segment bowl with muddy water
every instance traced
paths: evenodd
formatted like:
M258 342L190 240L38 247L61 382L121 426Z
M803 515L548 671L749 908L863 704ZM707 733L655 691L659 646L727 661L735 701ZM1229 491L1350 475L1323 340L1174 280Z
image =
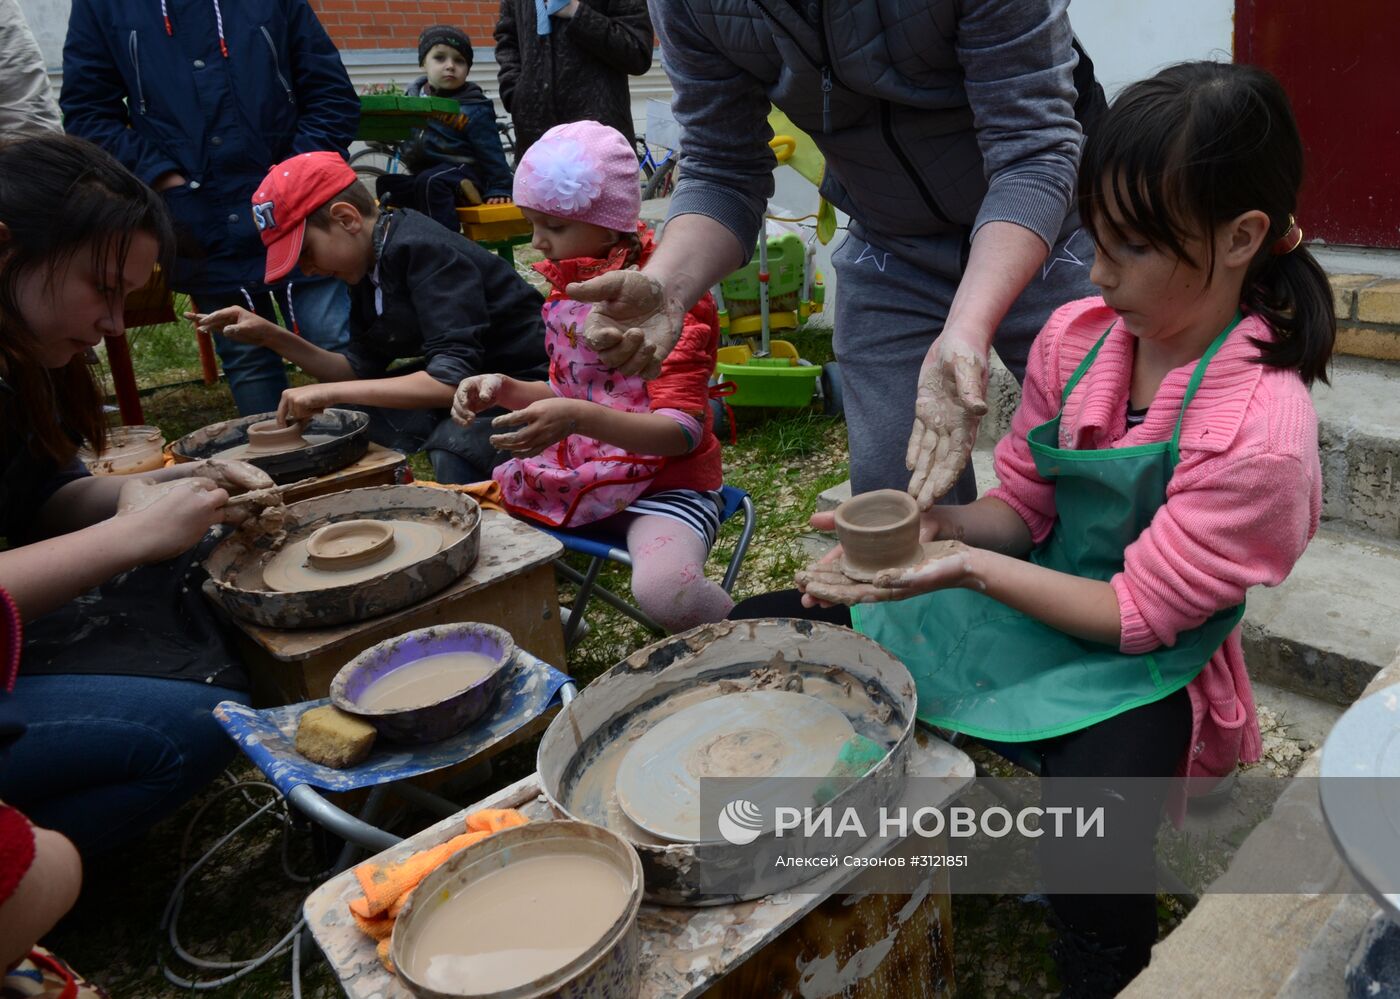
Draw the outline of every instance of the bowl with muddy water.
M640 983L640 940L637 921L643 894L643 871L636 852L622 837L596 825L573 821L544 821L507 829L458 852L426 877L413 892L395 923L390 952L398 978L419 999L630 999L638 994Z
M515 642L505 630L473 621L420 628L372 646L346 664L336 675L329 690L332 703L341 710L367 720L385 739L408 744L426 744L455 736L487 712L515 656Z
M841 568L850 579L869 582L882 570L907 566L919 561L921 554L919 537L920 521L917 504L911 496L899 490L885 489L857 495L838 506L835 512L836 531L843 549Z

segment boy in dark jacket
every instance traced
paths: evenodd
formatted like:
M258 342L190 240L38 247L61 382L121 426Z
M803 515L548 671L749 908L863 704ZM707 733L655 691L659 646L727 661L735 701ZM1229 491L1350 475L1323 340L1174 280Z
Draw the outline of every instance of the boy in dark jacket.
M218 3L202 0L73 0L63 55L63 84L60 97L66 131L102 146L145 183L161 192L177 229L178 255L169 284L190 295L198 309L208 313L239 302L269 319L276 318L273 302L302 335L331 350L344 344L348 299L344 287L330 281L311 281L294 271L272 288L263 280L263 250L248 208L249 197L271 165L302 151L331 150L344 154L359 128L359 102L337 51L306 0L250 0ZM286 383L283 361L271 352L229 340L216 344L239 412L249 414L273 410Z
M517 159L552 126L589 119L614 127L635 144L635 135L627 76L645 74L652 63L654 32L645 0L551 0L542 7L533 0L501 0L499 19L494 33L501 102L514 120Z
M493 105L479 86L466 80L474 58L470 40L462 31L444 24L427 27L420 35L418 47L419 61L426 73L409 86L408 96L430 96L456 100L461 112L449 119L433 117L400 148L400 156L411 175L388 174L376 181L376 192L384 206L416 208L456 232L460 227L455 211L457 204L502 203L510 201L513 177L502 147Z
M305 273L338 278L351 286L350 343L344 354L325 351L239 306L193 317L200 327L241 342L267 347L301 367L320 383L285 390L277 410L280 421L304 420L329 407L346 404L369 412L371 440L407 452L427 450L438 482L460 483L484 480L502 458L489 443L490 420L468 429L455 425L449 415L454 390L463 377L489 372L539 380L546 372L540 296L505 260L410 209L381 213L353 170L335 153L307 153L276 165L253 194L252 212L266 248L266 280L275 281L299 263ZM421 359L421 363L388 370L395 361Z

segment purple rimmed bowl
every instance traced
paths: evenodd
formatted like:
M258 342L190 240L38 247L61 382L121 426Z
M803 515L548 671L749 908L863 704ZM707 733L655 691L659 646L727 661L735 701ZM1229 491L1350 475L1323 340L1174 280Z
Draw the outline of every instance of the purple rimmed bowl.
M337 708L372 723L382 738L405 744L426 744L452 737L480 718L491 704L515 655L515 644L509 633L495 626L471 621L417 629L380 643L362 652L339 670L330 687L330 699ZM370 685L393 671L430 656L446 653L476 653L494 660L495 668L486 676L465 684L460 690L421 706L374 711L358 704L358 699Z

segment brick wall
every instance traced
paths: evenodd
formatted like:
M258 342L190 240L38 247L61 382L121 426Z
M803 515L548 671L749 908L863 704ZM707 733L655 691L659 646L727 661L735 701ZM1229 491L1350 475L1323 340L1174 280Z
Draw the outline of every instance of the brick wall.
M1330 274L1329 278L1332 286L1338 326L1337 353L1390 361L1400 361L1400 280L1383 278L1370 274Z
M494 48L493 31L499 9L498 0L309 0L338 49L416 49L418 35L425 26L440 23L451 24L465 30L477 47Z

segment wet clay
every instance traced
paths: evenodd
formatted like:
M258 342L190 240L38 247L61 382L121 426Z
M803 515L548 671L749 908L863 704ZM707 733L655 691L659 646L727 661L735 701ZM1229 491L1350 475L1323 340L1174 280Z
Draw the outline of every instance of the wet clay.
M259 457L290 452L335 440L336 436L327 434L308 434L291 444L266 447L257 447L250 443L241 444L217 452L212 457L241 460L251 457Z
M619 771L630 751L647 732L667 718L697 704L710 709L717 698L740 691L762 689L792 689L808 694L836 707L856 732L885 745L894 745L902 721L893 718L891 706L876 699L848 673L841 668L775 659L769 663L758 663L721 678L671 689L661 688L656 699L635 707L587 740L561 778L561 802L573 816L601 825L638 844L662 847L673 841L654 834L634 822L622 807L617 790Z
M395 668L368 686L354 702L368 711L378 711L419 708L437 704L485 679L498 667L497 660L482 654L471 652L450 652L428 656Z
M629 904L629 886L621 872L601 858L575 853L560 853L525 858L494 871L465 886L446 899L415 926L414 938L404 950L406 971L418 981L442 993L479 995L515 988L555 972L603 941Z
M331 524L314 532L307 541L307 552L310 565L318 569L333 570L344 570L382 560L390 555L395 543L394 526L389 522L367 519L359 519Z
M367 562L357 562L344 568L324 569L313 563L307 548L315 534L290 543L280 549L263 567L262 576L266 588L283 592L301 592L363 582L420 561L437 553L445 543L443 533L436 524L413 521L396 520L383 522L393 525L393 546L384 551L383 557Z
M158 428L149 426L128 426L110 429L106 436L106 446L99 456L86 444L79 449L78 455L93 475L133 474L158 470L164 466L164 436Z
M787 690L752 690L728 694L682 710L656 723L629 748L617 772L616 793L620 807L634 824L667 841L694 842L701 838L700 807L700 780L708 778L824 778L836 761L842 746L854 735L853 726L839 708L819 698Z
M905 492L888 489L858 495L840 505L835 514L837 534L843 548L842 571L852 579L870 582L880 570L910 565L920 560L919 513L915 500Z

